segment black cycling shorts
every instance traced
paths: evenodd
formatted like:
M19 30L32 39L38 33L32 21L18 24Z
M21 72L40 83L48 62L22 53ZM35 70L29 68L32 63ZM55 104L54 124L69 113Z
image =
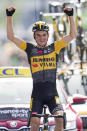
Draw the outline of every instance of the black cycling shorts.
M43 106L46 105L47 105L51 114L53 114L57 111L62 110L63 112L63 108L59 100L59 97L57 96L47 96L47 97L43 95L44 97L39 98L37 97L31 98L30 109L31 107L32 113L32 114L37 113L37 114L41 114L43 110Z

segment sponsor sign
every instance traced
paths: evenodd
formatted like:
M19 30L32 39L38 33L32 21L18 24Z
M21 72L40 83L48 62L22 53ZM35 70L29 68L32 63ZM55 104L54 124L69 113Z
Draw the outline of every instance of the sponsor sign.
M3 77L31 77L31 73L29 68L12 68L8 67L10 68L0 68L0 75L1 79Z
M0 120L4 119L2 120L7 119L21 119L19 118L23 119L21 118L27 118L28 117L28 113L29 109L25 108L15 108L10 107L6 108L1 108L0 111Z

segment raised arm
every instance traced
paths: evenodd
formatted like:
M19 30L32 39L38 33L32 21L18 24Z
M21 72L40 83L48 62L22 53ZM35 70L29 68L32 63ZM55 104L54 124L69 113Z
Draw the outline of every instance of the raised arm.
M69 16L70 26L70 31L69 35L68 35L64 37L63 38L66 43L70 43L73 39L77 37L77 31L76 27L73 16L73 9L71 8L64 8L64 12Z
M14 42L18 47L22 42L22 40L16 36L14 34L13 30L12 17L13 13L14 15L15 9L14 7L9 7L11 8L6 9L7 19L7 37L10 41Z

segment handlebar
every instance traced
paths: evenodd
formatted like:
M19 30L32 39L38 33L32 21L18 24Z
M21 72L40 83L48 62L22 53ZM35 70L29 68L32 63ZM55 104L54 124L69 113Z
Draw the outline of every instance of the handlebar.
M37 117L41 118L42 117L47 118L47 119L51 117L58 118L63 118L64 120L64 116L63 116L59 114L60 115L56 115L44 114L31 114L31 113L30 111L28 118L28 124L27 125L29 128L31 117Z
M44 114L32 114L31 117L40 117L38 118L42 117L47 118L51 117L58 118L63 118L63 116L61 115L56 115Z

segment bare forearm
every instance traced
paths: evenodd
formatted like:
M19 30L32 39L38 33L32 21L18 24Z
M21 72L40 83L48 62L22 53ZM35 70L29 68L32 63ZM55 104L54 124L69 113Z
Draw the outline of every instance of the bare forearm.
M10 9L6 9L7 19L7 38L13 42L18 46L21 44L22 40L16 36L14 34L12 20L12 16L15 11L15 8L13 7L8 8Z
M70 35L72 38L76 38L77 34L77 30L76 27L73 16L69 16L70 24Z
M65 9L64 7L64 12L68 15L70 23L70 31L69 35L68 35L64 37L63 38L66 43L70 43L75 37L76 39L77 34L77 30L76 27L73 16L73 8L70 8L66 7Z
M7 37L8 39L13 41L14 36L12 23L12 16L7 16Z
M13 42L18 46L21 44L22 40L16 36L14 34L12 20L12 16L7 16L7 38Z

